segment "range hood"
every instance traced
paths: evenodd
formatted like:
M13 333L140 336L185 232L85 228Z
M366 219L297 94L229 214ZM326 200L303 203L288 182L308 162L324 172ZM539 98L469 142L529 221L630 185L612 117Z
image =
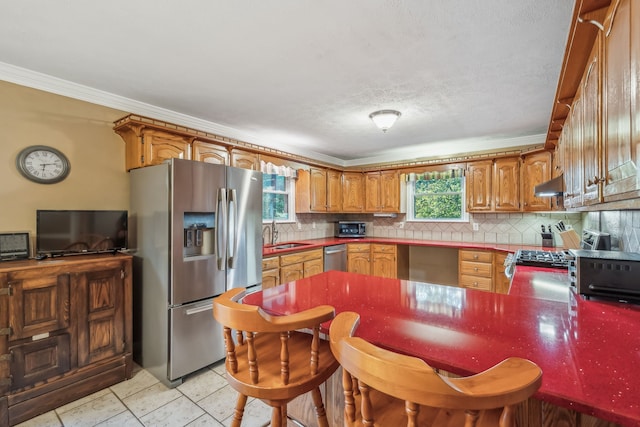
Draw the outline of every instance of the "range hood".
M534 195L537 197L542 197L563 196L564 188L563 175L559 175L559 176L538 185L534 186Z

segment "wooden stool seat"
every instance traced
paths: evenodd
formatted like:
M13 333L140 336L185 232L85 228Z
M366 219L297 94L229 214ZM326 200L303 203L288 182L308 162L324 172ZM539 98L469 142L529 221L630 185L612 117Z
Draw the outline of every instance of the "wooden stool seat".
M542 373L539 367L531 361L515 357L509 358L479 374L461 378L453 378L441 376L425 362L417 358L399 354L378 347L360 338L353 336L359 321L358 313L346 312L339 314L332 322L330 329L330 342L333 353L343 368L343 385L345 400L345 426L426 426L441 427L458 426L473 427L478 426L515 427L515 409L517 404L527 399L536 392L541 383Z
M226 351L225 365L228 383L239 393L232 423L232 427L240 427L245 405L249 396L260 399L272 407L271 426L287 426L287 403L306 392L311 392L319 426L329 427L319 387L337 370L339 364L332 354L328 341L319 338L320 323L333 319L335 312L332 306L321 306L288 316L271 316L258 307L237 302L244 294L245 289L232 289L213 300L213 314L217 321L223 325Z

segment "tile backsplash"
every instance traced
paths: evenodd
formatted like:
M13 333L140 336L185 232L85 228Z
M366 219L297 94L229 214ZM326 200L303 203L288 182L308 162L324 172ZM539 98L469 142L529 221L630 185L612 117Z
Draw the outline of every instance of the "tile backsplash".
M628 252L640 252L640 210L624 210L622 211L610 211L590 212L584 214L583 225L584 228L606 232L611 235L611 241L612 249Z
M370 214L298 214L296 223L278 224L279 241L288 241L328 237L332 237L334 230L333 222L340 220L362 221L366 223L368 236L377 237L390 237L425 240L438 240L460 242L484 242L510 244L541 245L541 225L556 225L560 220L576 229L579 234L582 228L582 213L504 213L472 214L470 222L450 223L429 223L407 222L401 213L396 218L376 217ZM555 245L560 247L562 243L558 234L554 232ZM474 231L474 223L478 229Z
M566 212L550 213L503 213L472 214L469 223L425 223L407 222L401 213L396 218L376 217L370 214L298 214L296 223L277 224L280 242L320 238L334 236L334 221L343 220L363 221L367 224L367 236L378 237L391 237L426 240L439 240L459 242L483 242L521 245L541 245L541 225L554 225L560 221L574 228L579 235L584 228L611 233L612 249L630 252L640 252L640 210L624 210L581 213ZM554 228L554 242L556 247L562 247L562 241ZM478 229L474 231L474 223Z

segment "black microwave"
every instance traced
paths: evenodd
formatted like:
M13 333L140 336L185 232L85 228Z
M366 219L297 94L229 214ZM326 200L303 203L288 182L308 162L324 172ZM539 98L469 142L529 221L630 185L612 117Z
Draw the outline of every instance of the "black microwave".
M346 221L339 221L335 223L335 237L349 237L354 238L365 237L366 233L366 227L364 222Z

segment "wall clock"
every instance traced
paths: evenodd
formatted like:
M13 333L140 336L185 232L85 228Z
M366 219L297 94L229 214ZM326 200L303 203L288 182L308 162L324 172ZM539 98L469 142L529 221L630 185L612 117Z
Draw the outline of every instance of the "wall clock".
M60 182L68 176L70 169L70 164L67 158L63 153L56 149L51 147L40 145L36 145L27 147L20 151L16 159L16 165L21 174L28 179L36 183L49 184Z

